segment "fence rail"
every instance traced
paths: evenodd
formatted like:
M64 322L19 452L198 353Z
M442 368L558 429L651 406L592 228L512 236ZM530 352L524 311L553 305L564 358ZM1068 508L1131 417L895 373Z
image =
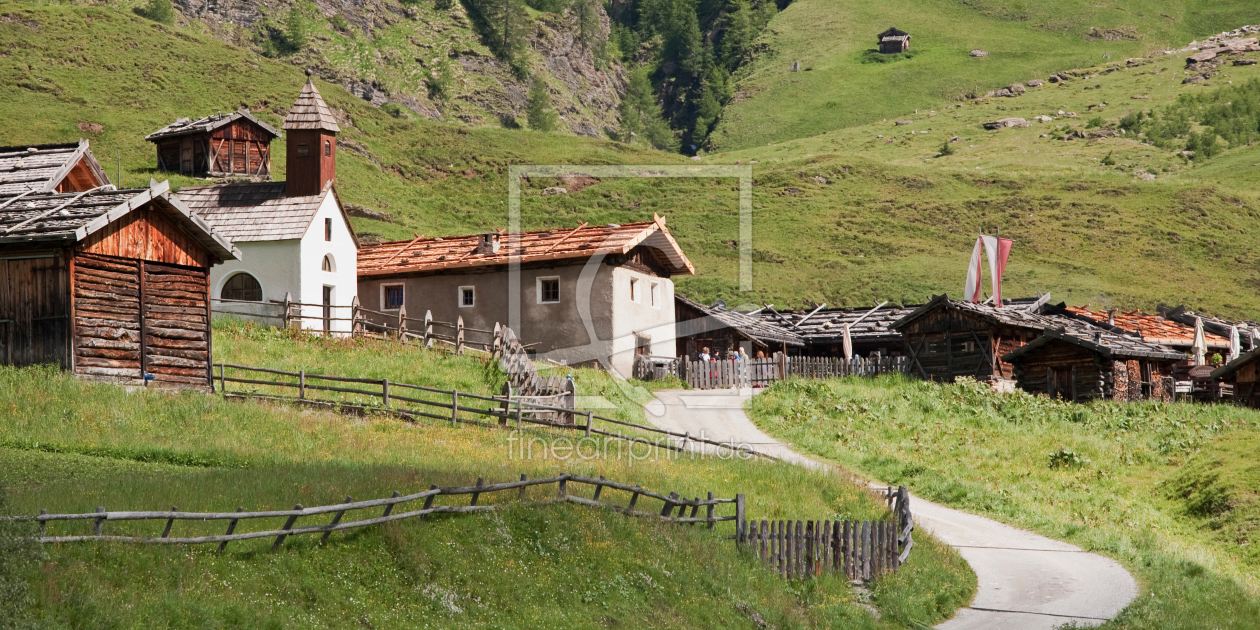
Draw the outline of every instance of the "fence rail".
M273 550L281 546L288 536L322 533L321 544L332 532L376 525L397 520L425 517L430 514L492 511L505 505L479 505L484 495L518 489L518 500L524 501L527 487L556 484L556 498L539 503L568 502L611 509L633 516L651 517L675 523L706 524L711 530L718 522L737 521L743 516L744 494L731 498L715 498L711 491L706 498L685 499L675 492L665 495L642 488L599 478L568 474L530 480L523 473L519 480L486 485L480 477L474 486L440 488L435 485L424 491L402 496L394 492L393 497L355 502L349 496L344 503L307 508L298 505L292 510L217 512L143 511L107 511L102 507L91 513L67 514L49 514L43 511L37 516L11 518L15 520L37 521L40 526L40 543L59 543L101 541L151 544L195 544L220 543L219 553L229 542L274 537ZM160 536L107 535L103 533L105 522L136 521L165 521L165 526ZM175 521L225 521L229 521L225 534L183 537L170 535ZM51 521L93 521L93 529L90 535L48 536L46 529ZM239 522L265 518L286 518L282 528L236 533ZM625 506L600 501L605 488L632 493ZM342 522L346 512L384 507L380 516ZM438 496L472 495L468 505L433 505ZM330 522L318 525L297 526L297 519L332 514ZM660 511L644 511L635 509L641 497L662 502ZM593 486L592 498L570 494L569 483ZM424 507L394 514L394 506L421 501ZM736 515L718 516L715 509L725 504L735 504ZM705 509L704 516L697 516L701 508Z
M851 360L835 357L786 357L780 352L771 358L735 360L729 359L702 361L691 359L680 359L678 364L679 378L687 382L690 387L697 389L764 387L785 377L796 376L807 378L829 378L853 376L873 376L889 373L905 373L910 365L905 357L875 357L869 358L855 357Z
M765 520L741 521L738 527L737 540L753 554L769 564L783 577L789 579L813 578L827 571L839 573L851 580L869 580L882 574L895 571L908 559L913 543L911 536L913 521L909 511L908 492L904 486L896 489L889 487L886 492L888 504L893 513L893 520L829 520L819 521Z
M586 437L598 436L624 440L681 453L696 443L744 457L758 457L778 461L775 457L738 444L726 443L599 415L569 406L559 406L533 402L529 396L486 396L455 390L447 390L403 383L386 378L368 379L313 373L300 370L296 372L267 368L215 362L213 367L220 392L227 397L252 398L337 405L340 410L361 413L372 411L389 412L407 418L423 417L448 422L453 426L463 423L477 423L476 417L491 419L500 426L509 426L513 420L518 430L526 424L583 432ZM670 441L655 441L594 426L596 421L665 437ZM256 391L232 391L228 384L238 384L280 388L286 391L295 391L295 396L268 394ZM321 392L356 395L372 399L373 405L358 404L342 399L332 400L311 395ZM267 375L275 378L228 376L228 370ZM472 406L469 401L492 404L486 408ZM311 381L327 381L342 385L320 385ZM438 400L422 398L412 392L420 392ZM559 421L548 420L546 412L551 412ZM371 386L370 389L345 385Z

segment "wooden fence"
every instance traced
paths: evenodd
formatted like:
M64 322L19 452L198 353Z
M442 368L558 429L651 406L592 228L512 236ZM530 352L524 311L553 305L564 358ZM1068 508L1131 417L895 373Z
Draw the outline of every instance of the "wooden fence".
M486 485L480 477L474 486L440 488L435 485L424 491L402 496L396 491L391 497L357 502L348 497L344 503L307 508L297 504L293 509L247 512L240 508L235 512L181 512L174 508L169 511L107 511L101 506L91 513L67 514L48 514L45 510L35 517L15 517L14 520L34 520L40 524L39 542L60 543L98 541L152 544L198 544L219 543L218 552L222 552L229 542L273 537L272 550L279 548L289 535L322 534L320 543L325 542L332 532L370 526L403 519L418 518L422 520L429 514L482 512L495 510L505 505L485 505L482 500L489 494L517 490L518 501L525 501L527 487L556 484L556 498L539 503L567 502L596 507L606 507L632 516L649 517L676 523L705 524L711 529L720 522L741 520L744 512L744 495L739 494L734 498L715 498L711 491L706 498L685 499L675 492L665 495L642 488L598 478L567 474L530 481L523 473L519 480ZM103 532L106 522L155 521L165 523L161 535L108 535ZM225 533L217 535L171 536L175 521L228 521ZM92 521L92 534L49 536L48 523L60 521ZM238 532L238 525L243 521L284 518L284 525L278 529ZM625 506L609 503L603 489L619 490L630 494ZM435 505L437 497L471 495L467 505ZM382 515L343 521L346 513L383 507ZM594 487L590 498L572 494L570 484L583 484ZM658 500L663 504L659 511L638 510L640 499ZM299 526L298 519L328 515L329 521L322 524ZM729 504L735 505L735 515L717 516L716 507ZM423 501L422 508L395 513L395 506Z
M887 489L888 502L894 516L893 520L859 521L841 520L807 521L777 520L741 521L738 527L737 540L759 558L771 565L782 576L788 579L812 578L828 571L842 574L846 579L867 581L884 573L896 571L908 558L913 542L911 535L913 523L909 510L907 488Z
M216 362L213 367L220 392L227 397L264 399L325 405L345 413L385 412L408 419L427 418L445 421L456 427L460 423L507 426L514 421L517 430L526 424L583 432L585 437L598 436L624 440L677 452L684 452L694 445L704 445L745 457L759 457L772 460L779 459L739 444L725 443L607 417L569 407L533 402L529 396L491 397L455 390L447 390L403 383L386 378L368 379L313 373L300 370L296 372ZM618 432L619 426L650 434L666 436L667 442L655 441ZM322 393L356 396L368 399L366 403L340 397L333 399L321 397ZM295 395L260 392L261 387L275 388ZM250 390L232 389L229 384L253 386ZM614 426L605 428L594 426L596 421Z
M763 387L782 379L782 375L809 378L828 378L852 376L874 376L887 373L905 373L909 365L906 357L877 357L869 358L855 357L850 360L834 357L785 357L779 352L773 358L737 360L730 359L703 361L688 359L680 359L681 379L694 389L701 389Z

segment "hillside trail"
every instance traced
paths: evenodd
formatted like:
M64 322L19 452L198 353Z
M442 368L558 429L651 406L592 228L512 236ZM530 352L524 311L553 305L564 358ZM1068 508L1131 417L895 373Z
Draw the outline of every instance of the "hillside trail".
M957 550L975 571L979 587L972 603L935 628L946 630L1050 629L1073 622L1080 626L1096 626L1118 614L1137 594L1137 584L1131 575L1117 562L1066 543L914 497L910 504L916 525ZM646 418L658 427L718 441L743 444L753 449L811 469L828 470L833 468L791 450L791 445L778 441L758 429L744 413L742 404L754 395L754 390L664 390L656 392L657 399L648 405ZM871 486L885 487L872 481Z

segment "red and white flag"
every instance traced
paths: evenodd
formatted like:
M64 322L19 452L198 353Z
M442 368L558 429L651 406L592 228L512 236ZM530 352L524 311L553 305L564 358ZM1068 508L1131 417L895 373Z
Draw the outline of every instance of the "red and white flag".
M981 278L982 274L981 259L982 248L988 260L991 284L991 292L996 305L1001 306L1001 282L1013 243L1012 239L1004 239L991 236L980 235L975 243L968 270L964 293L964 300L978 303L982 301Z

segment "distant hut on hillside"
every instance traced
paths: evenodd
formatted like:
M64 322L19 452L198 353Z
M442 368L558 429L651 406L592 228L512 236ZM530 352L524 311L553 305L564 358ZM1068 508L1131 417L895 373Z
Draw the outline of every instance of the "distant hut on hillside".
M911 37L909 34L894 27L892 27L877 36L879 44L879 53L892 54L907 52L909 49L909 41Z
M146 136L147 140L157 145L157 165L159 170L197 177L215 177L240 176L270 179L270 142L281 135L278 131L255 117L246 109L231 113L211 115L192 121L182 118Z

